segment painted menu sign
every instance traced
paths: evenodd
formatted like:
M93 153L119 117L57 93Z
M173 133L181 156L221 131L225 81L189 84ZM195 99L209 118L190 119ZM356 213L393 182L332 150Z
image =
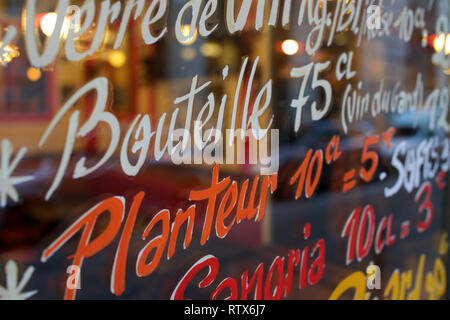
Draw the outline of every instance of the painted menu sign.
M443 0L105 0L1 0L0 9L0 299L260 299L444 299L448 297L450 128L449 118L450 32L450 2Z

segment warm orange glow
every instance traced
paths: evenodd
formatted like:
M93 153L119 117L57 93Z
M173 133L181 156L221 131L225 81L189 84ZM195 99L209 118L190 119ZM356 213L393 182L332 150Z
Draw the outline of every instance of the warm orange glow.
M109 54L108 60L112 67L119 68L125 65L127 59L126 54L122 51L114 51Z
M188 24L186 24L181 26L181 32L184 36L188 38L186 41L182 42L183 45L189 45L193 44L196 40L198 35L197 32L197 30L195 30L192 37L190 38L189 38L191 31L191 26Z
M195 59L197 55L197 51L192 47L186 47L181 50L181 55L182 59L188 62L193 60Z
M42 74L40 70L32 67L30 67L27 71L27 77L30 81L34 82L38 81L41 77Z
M445 36L443 33L438 36L436 36L433 42L433 46L436 52L441 53L444 48L445 44L445 40L446 40Z
M40 24L41 29L44 34L49 37L51 36L55 28L56 23L57 19L57 15L55 12L51 12L46 14L42 17Z
M0 60L0 64L2 64L4 65L10 62L15 58L19 57L20 55L20 53L17 46L11 45L7 45L3 48L3 52L1 53ZM2 42L0 42L0 49L3 45Z
M298 53L300 49L300 46L298 42L294 40L290 39L289 40L285 40L282 44L282 50L284 54L289 55L294 55Z
M56 25L57 19L57 14L54 12L50 12L45 14L42 18L40 22L40 27L42 31L46 36L50 37L53 33ZM64 19L62 30L62 36L63 38L67 38L70 29L72 24L72 17L67 15ZM74 24L75 30L73 31L77 32L80 30L80 26L78 24Z
M206 42L201 46L200 50L203 56L208 57L220 57L222 54L222 46L216 43L210 42Z

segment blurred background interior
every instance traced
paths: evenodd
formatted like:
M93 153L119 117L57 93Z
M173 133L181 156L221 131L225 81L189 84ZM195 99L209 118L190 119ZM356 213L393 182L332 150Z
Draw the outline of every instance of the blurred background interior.
M348 82L355 85L362 79L367 91L376 91L382 78L389 87L399 80L405 89L414 90L417 72L422 72L426 92L447 85L450 71L432 64L430 57L436 50L450 50L430 36L425 47L420 46L421 34L415 34L412 42L406 43L393 36L378 38L357 46L357 37L349 32L337 33L331 46L324 46L310 58L304 51L308 28L265 28L259 33L250 28L231 36L224 27L224 1L219 1L218 13L211 20L220 26L207 40L197 35L191 41L181 44L170 34L149 47L140 38L140 22L131 20L122 47L113 51L113 43L121 21L109 27L101 50L80 62L69 62L61 54L52 66L41 70L30 66L24 48L23 37L11 48L10 61L0 69L0 138L9 138L15 147L24 146L28 148L27 156L17 170L18 175L34 174L37 179L21 186L21 201L0 210L0 266L11 258L36 267L36 274L28 286L39 289L40 299L62 299L68 263L66 257L74 251L78 241L78 236L71 240L45 264L39 262L43 250L92 205L110 195L124 195L129 199L141 189L147 193L134 230L144 230L153 215L166 207L174 214L178 208L188 208L190 190L205 188L210 184L211 165L176 166L167 161L148 161L137 177L127 177L121 172L118 155L96 174L76 181L68 175L50 201L43 200L55 174L65 141L67 127L65 122L58 126L43 148L38 147L39 140L55 113L76 90L95 77L106 76L113 85L111 110L119 118L124 135L136 115L142 113L151 115L153 127L164 112L171 114L174 108L174 99L188 92L193 76L199 74L201 81L212 80L215 97L233 96L243 58L248 56L252 62L258 55L261 59L253 87L260 88L269 78L273 78L274 90L270 108L275 117L273 127L280 130L280 165L278 190L270 198L266 219L260 224L245 222L235 227L226 239L213 239L201 248L197 231L189 250L178 250L172 261L164 261L150 277L140 279L135 276L134 259L144 243L139 237L141 231L133 233L127 273L127 288L121 299L168 299L179 278L202 256L213 252L221 262L221 279L227 275L239 278L244 269L254 270L260 262L271 263L276 256L286 256L290 249L313 245L320 237L326 240L326 267L324 276L318 285L301 290L293 290L289 299L327 299L339 282L354 271L364 270L371 260L383 269L383 284L395 269L416 270L420 254L427 253L426 270L430 270L442 234L449 231L448 189L434 194L435 216L432 226L425 234L415 234L376 255L372 252L364 261L345 266L346 241L341 238L341 231L350 212L357 207L373 203L377 219L393 212L397 222L418 214L412 195L404 191L389 199L384 198L383 189L396 181L390 162L391 155L380 152L380 169L390 173L388 180L362 185L350 193L342 194L342 174L354 163L359 163L364 137L383 132L393 125L397 130L396 139L406 140L409 146L416 146L418 142L433 135L427 128L427 115L415 129L407 114L403 116L386 115L361 121L351 126L347 135L343 134L340 119L341 103L346 83L338 81L331 69L322 74L333 86L332 113L324 120L315 123L305 113L302 131L296 134L294 128L295 111L289 105L298 95L299 81L289 77L290 69L315 61L336 61L342 52L355 51L353 66L358 76ZM289 180L309 148L324 147L335 134L340 135L344 157L324 172L318 191L312 198L296 200ZM118 239L101 254L86 260L83 269L82 288L78 299L102 298L116 299L109 291L109 279ZM110 140L107 132L100 126L97 131L77 141L75 160L84 155L93 161L101 155ZM52 33L55 21L55 1L38 1L37 29L41 40ZM22 31L21 13L25 0L0 0L0 28L15 24ZM224 165L220 174L242 181L254 175L256 169L249 165L238 166ZM167 23L172 26L184 0L171 0ZM92 108L95 96L89 95L78 102L77 107L86 116ZM437 1L427 20L450 8L448 1ZM210 291L191 287L188 296L195 298L209 298ZM308 221L312 226L312 237L304 241L301 230ZM230 66L230 81L222 81L222 67ZM79 46L88 46L94 34L87 32ZM232 101L228 102L224 123L232 118ZM324 99L320 92L310 91L309 95L317 102ZM406 1L397 1L390 7L398 13ZM337 1L327 1L331 11ZM292 12L296 12L299 2L294 1ZM248 26L255 24L253 11ZM4 281L4 274L0 270L0 281ZM422 1L411 0L409 6ZM201 228L202 216L196 222ZM199 213L204 212L204 206L200 206ZM81 5L83 1L71 1ZM197 113L201 104L195 106Z

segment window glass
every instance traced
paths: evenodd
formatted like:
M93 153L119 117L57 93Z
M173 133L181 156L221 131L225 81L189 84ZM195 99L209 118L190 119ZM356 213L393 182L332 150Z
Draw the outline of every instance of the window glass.
M0 0L0 298L9 299L447 299L448 263L450 142L449 138L450 8L449 1L277 0L132 0L128 1ZM25 284L18 293L6 280L15 274Z

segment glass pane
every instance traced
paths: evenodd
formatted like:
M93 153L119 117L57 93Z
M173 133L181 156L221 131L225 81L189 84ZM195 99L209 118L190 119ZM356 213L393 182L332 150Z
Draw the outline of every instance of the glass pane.
M445 0L347 1L183 0L80 1L56 0L0 0L0 299L10 299L447 299L449 210L450 126L448 122L450 59L449 2ZM7 280L16 275L23 285L18 290ZM198 287L211 269L209 285Z

